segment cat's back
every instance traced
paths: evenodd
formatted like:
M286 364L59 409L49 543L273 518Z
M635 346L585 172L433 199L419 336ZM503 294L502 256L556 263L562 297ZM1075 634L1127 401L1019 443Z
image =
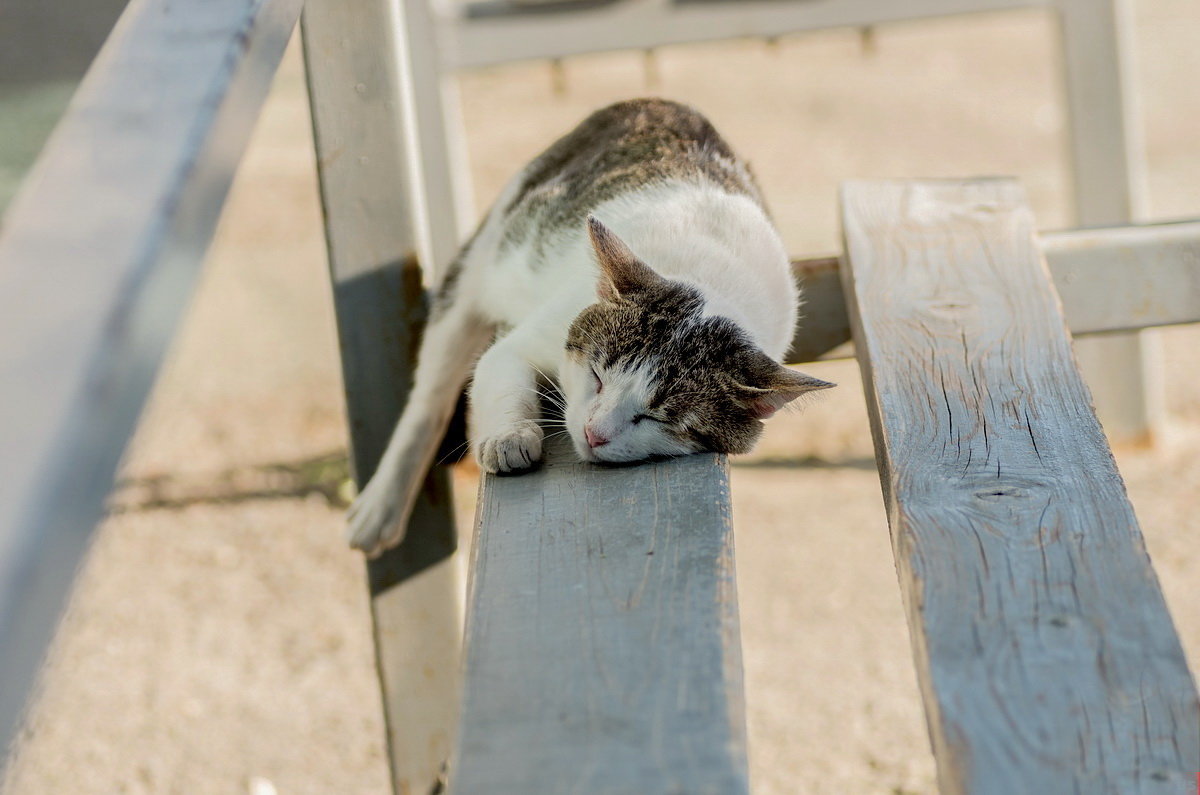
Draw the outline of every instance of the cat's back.
M672 180L712 185L732 194L744 195L761 205L761 195L747 166L736 155L707 118L687 105L662 99L648 98L620 102L596 111L530 163L519 177L514 195L501 210L504 214L506 244L518 244L534 237L547 238L562 230L580 229L590 210L613 198Z

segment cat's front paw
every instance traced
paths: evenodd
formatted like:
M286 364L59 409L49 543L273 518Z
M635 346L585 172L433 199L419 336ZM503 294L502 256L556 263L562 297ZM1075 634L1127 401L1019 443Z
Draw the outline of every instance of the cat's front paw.
M373 557L401 541L405 529L402 523L402 507L400 496L385 479L377 477L372 479L354 501L347 514L348 523L346 538L350 546L359 549Z
M503 473L516 472L530 469L542 459L543 430L533 420L524 420L507 427L502 431L482 439L476 446L476 456L481 469L489 473Z

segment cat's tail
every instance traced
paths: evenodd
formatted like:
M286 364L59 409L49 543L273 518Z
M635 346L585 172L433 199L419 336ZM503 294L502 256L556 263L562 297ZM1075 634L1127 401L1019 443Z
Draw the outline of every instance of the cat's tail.
M347 541L372 556L400 543L404 538L409 517L454 412L458 398L474 363L491 338L494 328L477 313L457 290L463 259L461 254L435 294L419 351L412 389L375 474L352 505L348 517Z

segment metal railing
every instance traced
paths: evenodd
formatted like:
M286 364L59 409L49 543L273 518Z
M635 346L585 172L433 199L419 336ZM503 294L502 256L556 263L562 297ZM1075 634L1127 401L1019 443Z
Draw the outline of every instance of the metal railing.
M239 160L302 7L302 0L211 0L199 4L169 0L134 0L123 14L5 216L0 242L0 391L0 729L0 747L6 747L15 730L91 532L100 519L113 476L198 271Z

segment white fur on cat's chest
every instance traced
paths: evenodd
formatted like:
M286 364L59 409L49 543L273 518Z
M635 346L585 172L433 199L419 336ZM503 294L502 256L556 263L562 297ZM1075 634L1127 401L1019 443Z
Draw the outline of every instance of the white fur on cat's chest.
M512 472L532 467L541 459L543 439L568 433L583 460L616 462L710 450L745 452L761 429L760 420L803 392L832 386L781 366L796 323L799 295L783 245L764 210L750 174L696 111L663 100L636 100L599 111L510 182L442 286L423 337L413 388L376 473L352 507L348 535L352 545L373 553L399 542L462 385L470 373L471 444L485 472ZM542 416L537 381L542 375L558 380L564 402L548 417Z
M798 294L782 245L761 208L748 199L700 186L669 182L626 194L597 207L594 214L625 240L642 257L665 276L696 285L705 295L708 313L729 316L745 328L768 355L780 360L790 343L796 320ZM582 229L562 233L539 250L532 240L503 248L496 260L476 264L476 306L498 323L512 328L533 318L545 327L547 343L561 341L576 315L595 300L596 269L593 251ZM538 367L557 366L562 346L552 351L549 346L538 355Z

